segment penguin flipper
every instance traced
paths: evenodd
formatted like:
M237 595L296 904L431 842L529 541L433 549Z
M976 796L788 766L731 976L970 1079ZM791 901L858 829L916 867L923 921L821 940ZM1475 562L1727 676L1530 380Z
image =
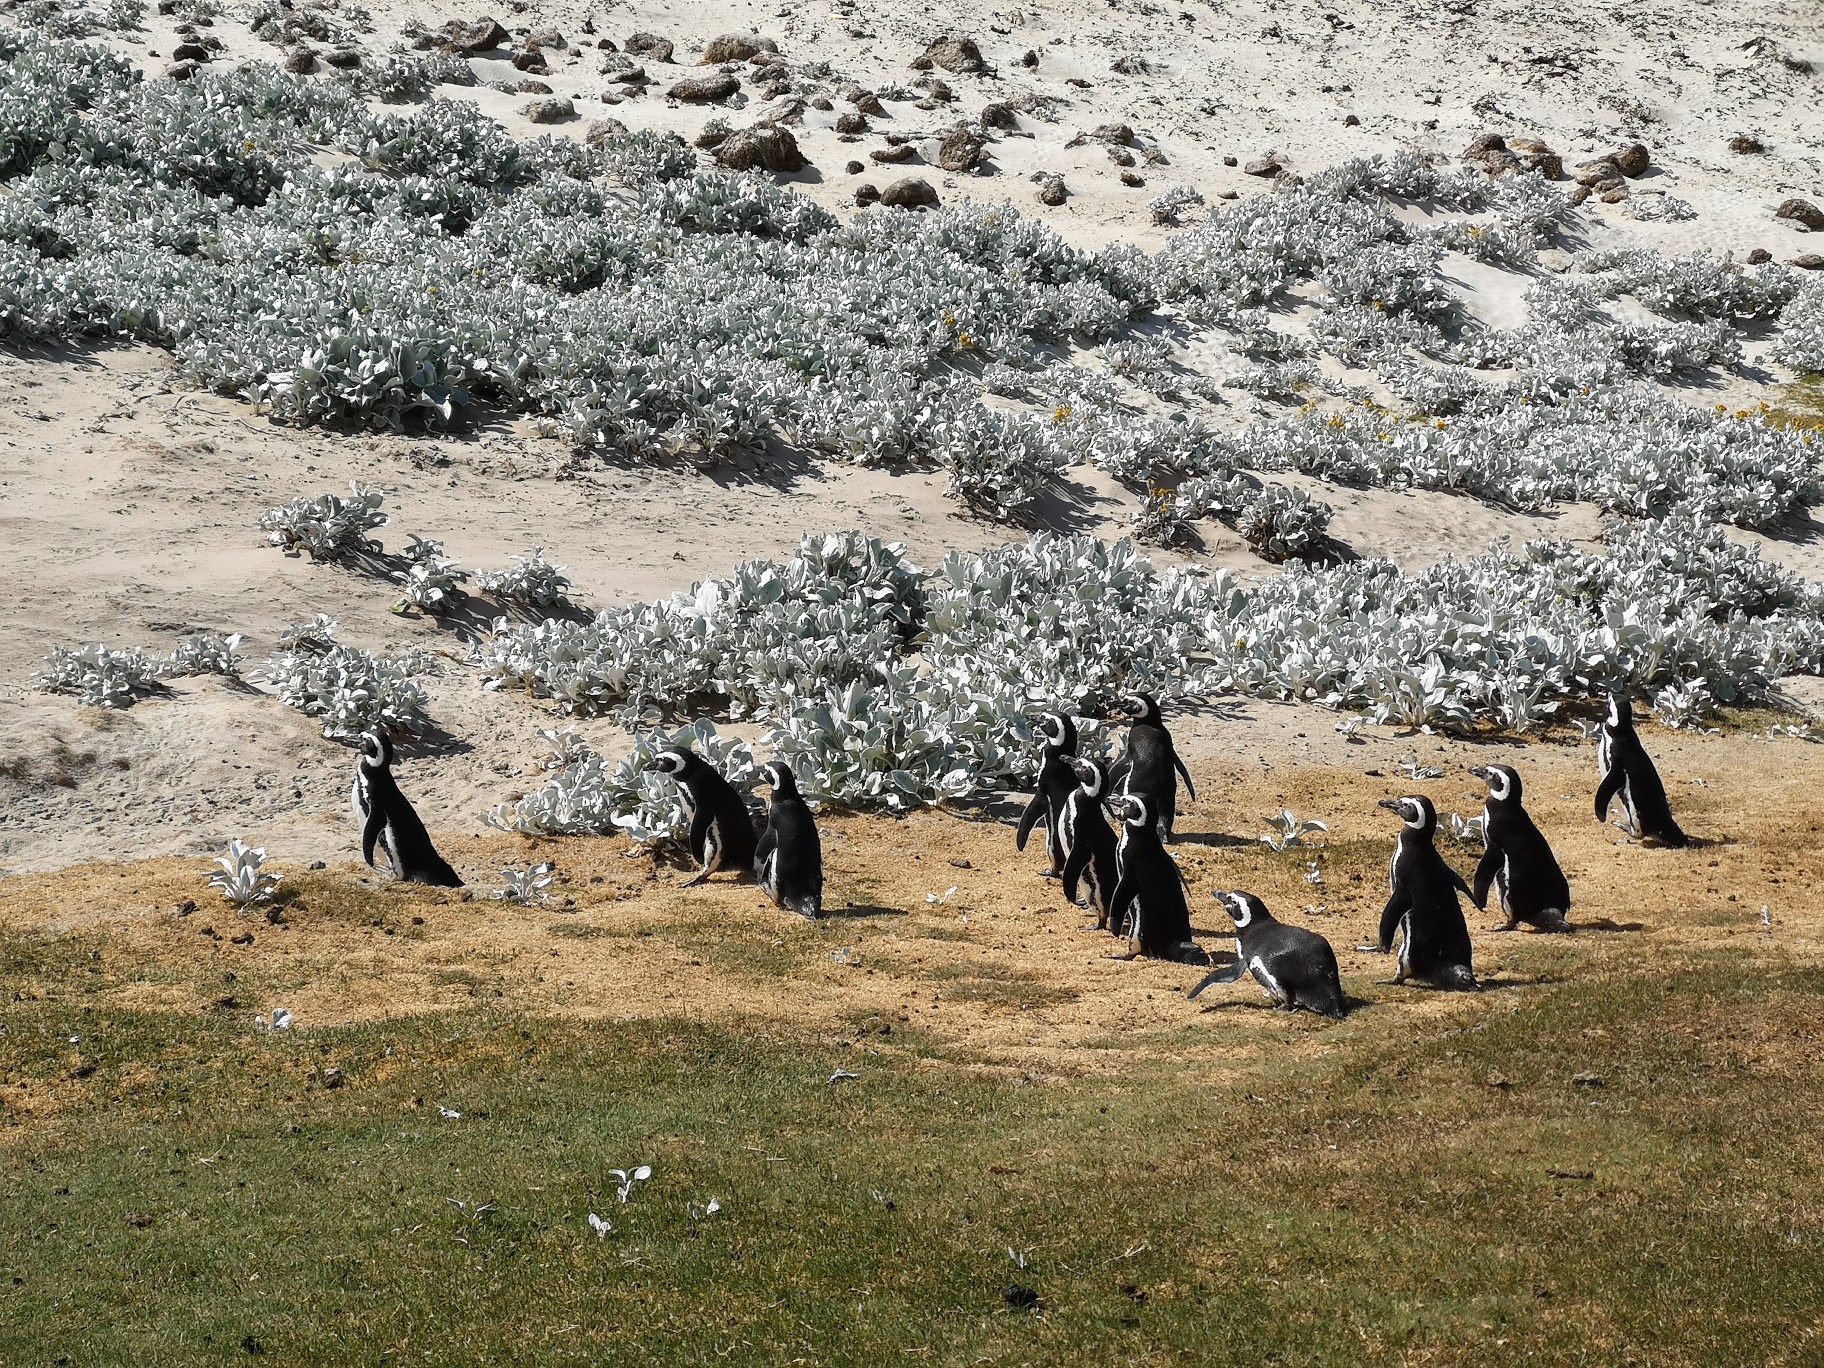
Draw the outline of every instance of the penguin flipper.
M371 804L367 813L363 831L363 857L366 864L371 867L375 867L374 852L385 826L385 818L384 813L378 804Z
M1114 891L1109 897L1106 907L1107 913L1107 926L1118 933L1129 905L1135 901L1137 890L1134 880L1127 874L1118 877Z
M1609 807L1625 782L1625 773L1621 765L1617 764L1612 766L1599 785L1595 797L1595 814L1598 821L1606 821Z
M1016 833L1016 850L1023 851L1033 829L1040 823L1048 820L1044 795L1040 790L1034 797L1022 814Z
M1173 758L1173 763L1179 775L1183 778L1189 796L1194 802L1196 799L1196 791L1191 777L1181 758L1174 751Z
M1446 869L1454 886L1464 895L1474 900L1474 895L1468 885L1457 870L1447 864Z
M1089 863L1090 856L1089 843L1084 840L1079 840L1070 851L1066 859L1061 875L1064 894L1068 902L1075 905L1078 901L1078 890L1081 878Z
M1498 848L1492 846L1486 849L1479 862L1474 875L1474 885L1470 895L1478 909L1486 909L1488 892L1504 858Z
M1389 953L1392 947L1393 938L1401 920L1410 909L1410 899L1403 887L1395 887L1381 915L1378 931L1377 947L1380 953Z
M1187 997L1193 1000L1208 987L1219 984L1228 984L1238 982L1247 972L1245 965L1238 960L1236 963L1213 970L1188 992Z

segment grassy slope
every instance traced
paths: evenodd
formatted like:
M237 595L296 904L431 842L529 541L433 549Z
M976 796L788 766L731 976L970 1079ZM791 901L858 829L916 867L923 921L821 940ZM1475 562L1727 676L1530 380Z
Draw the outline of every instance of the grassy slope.
M0 1048L10 1099L59 1097L47 1123L11 1135L0 1237L0 1363L155 1364L245 1360L251 1341L282 1363L652 1362L1482 1362L1803 1363L1824 1355L1824 1200L1816 1183L1817 1000L1824 974L1755 950L1718 950L1672 978L1625 971L1459 1006L1408 1025L1365 1011L1340 1027L1299 1023L1333 1047L1290 1066L1268 1052L1221 1072L1135 1059L1124 1073L1031 1086L972 1067L967 1050L926 1039L657 1022L589 1024L526 1019L492 1010L278 1034L220 1018L77 1006L91 964L79 940L10 942L6 977L69 990L7 1007ZM620 1206L607 1170L643 1162L656 1174ZM1044 1296L1038 1314L1007 1307L1001 1288L1019 1280ZM714 1196L724 1209L697 1221L686 1208ZM604 1240L584 1224L590 1210L615 1222Z

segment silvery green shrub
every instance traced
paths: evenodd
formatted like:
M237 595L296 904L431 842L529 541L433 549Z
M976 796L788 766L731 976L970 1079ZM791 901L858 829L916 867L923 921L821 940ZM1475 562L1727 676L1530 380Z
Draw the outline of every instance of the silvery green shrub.
M396 606L399 610L414 609L435 615L447 612L461 593L460 584L468 579L467 573L460 570L458 561L444 554L444 543L412 534L402 556L407 563L403 569L393 572L393 576L402 586L401 598Z
M139 648L112 649L99 643L90 643L79 648L57 647L47 656L44 669L34 676L34 684L42 691L70 694L84 705L115 709L130 707L137 698L158 688L162 664Z
M298 497L260 515L259 526L271 544L287 552L306 551L316 561L331 561L378 549L378 543L366 534L389 523L390 517L380 511L385 492L351 482L349 496L330 494Z
M285 703L322 722L325 737L349 741L370 730L398 736L423 734L430 726L421 678L437 671L435 658L418 649L394 655L380 656L336 642L337 623L320 613L310 623L290 625L281 636L278 650L253 675L273 688Z
M476 581L479 591L501 601L534 610L547 610L566 604L571 582L563 573L565 567L553 564L545 558L543 547L533 547L527 554L511 554L512 565L501 569L477 571Z

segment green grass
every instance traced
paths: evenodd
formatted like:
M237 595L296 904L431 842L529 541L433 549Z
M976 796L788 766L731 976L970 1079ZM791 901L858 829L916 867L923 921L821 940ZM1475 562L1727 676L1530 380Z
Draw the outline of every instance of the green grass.
M666 1022L580 1024L477 1011L349 1028L261 1032L225 1015L111 1012L70 1000L8 1003L0 1038L6 1204L0 1226L0 1363L154 1365L263 1361L289 1364L1140 1363L1805 1363L1824 1357L1824 1197L1819 1194L1820 970L1717 951L1677 976L1622 975L1485 996L1415 1020L1369 1008L1340 1026L1261 1035L1250 1059L1209 1069L1132 1054L1126 1073L1032 1086L991 1076L964 1053L863 1024L861 1040ZM655 1173L621 1206L608 1170L642 1163ZM1015 1281L1044 1298L1036 1314L1002 1300ZM10 972L35 964L42 952L13 949ZM604 1240L585 1224L591 1210L615 1223Z

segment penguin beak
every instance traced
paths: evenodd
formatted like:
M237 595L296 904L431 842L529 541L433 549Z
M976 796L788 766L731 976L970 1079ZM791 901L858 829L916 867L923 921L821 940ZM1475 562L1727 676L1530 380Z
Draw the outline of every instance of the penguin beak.
M1481 766L1470 766L1467 771L1472 775L1485 781L1488 779L1489 773L1488 768Z
M1400 810L1399 800L1391 798L1385 798L1377 801L1377 806L1398 813Z

